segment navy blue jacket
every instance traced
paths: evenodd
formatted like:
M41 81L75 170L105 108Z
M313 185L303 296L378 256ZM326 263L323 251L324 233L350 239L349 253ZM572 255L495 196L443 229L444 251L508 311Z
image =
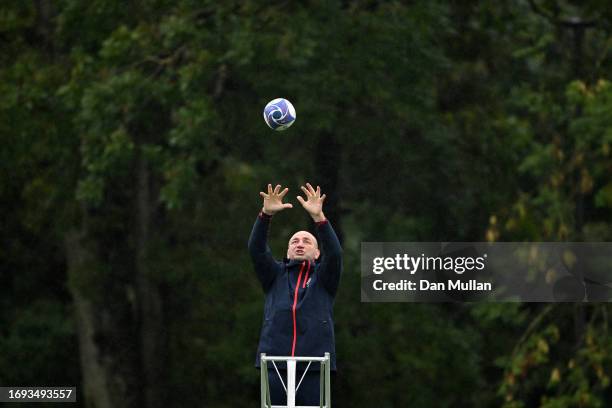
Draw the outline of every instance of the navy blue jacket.
M328 351L331 355L331 369L336 370L335 339L333 317L333 306L342 270L342 250L336 234L328 221L318 222L316 227L321 255L317 261L275 260L267 243L267 238L270 225L270 217L260 213L256 220L249 240L248 247L255 271L265 293L264 316L256 358L256 367L260 367L260 352L273 356L312 356L321 357ZM310 369L318 370L321 366L317 363L312 365Z

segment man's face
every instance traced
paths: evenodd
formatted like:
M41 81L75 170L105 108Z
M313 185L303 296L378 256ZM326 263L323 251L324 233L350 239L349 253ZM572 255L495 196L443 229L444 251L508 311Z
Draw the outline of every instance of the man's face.
M293 235L289 241L287 253L287 258L294 260L307 260L314 261L319 257L320 253L316 239L313 235L306 231L299 231Z

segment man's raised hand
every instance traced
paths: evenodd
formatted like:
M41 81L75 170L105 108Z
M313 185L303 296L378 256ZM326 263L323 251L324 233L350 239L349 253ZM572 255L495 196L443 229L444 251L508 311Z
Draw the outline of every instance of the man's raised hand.
M281 185L277 185L273 190L271 184L268 184L268 193L260 192L260 196L264 197L263 198L263 205L262 212L268 215L272 215L286 208L292 208L292 204L282 202L283 197L288 193L288 187L281 191Z
M300 186L306 197L306 200L300 196L297 196L298 201L311 216L315 222L325 221L325 217L322 210L324 199L325 201L326 194L321 195L321 191L319 186L317 186L316 190L308 183L306 183L306 187Z

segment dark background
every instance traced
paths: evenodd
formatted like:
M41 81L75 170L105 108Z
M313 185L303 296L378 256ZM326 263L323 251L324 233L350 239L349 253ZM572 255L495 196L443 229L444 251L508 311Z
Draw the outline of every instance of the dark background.
M325 212L343 240L345 268L335 309L339 369L333 385L333 404L339 407L610 407L611 341L608 332L610 306L606 304L372 304L360 303L360 241L611 241L612 194L612 86L610 82L612 14L608 1L522 0L507 2L450 1L199 1L6 0L0 8L0 206L0 385L78 385L81 407L254 407L259 402L259 374L253 367L264 299L247 255L246 240L262 202L258 194L269 182L287 185L295 208L274 217L270 243L277 258L283 256L289 235L312 224L294 198L303 182L319 183L327 197ZM264 105L275 97L287 97L297 108L297 122L284 133L268 130L261 116Z

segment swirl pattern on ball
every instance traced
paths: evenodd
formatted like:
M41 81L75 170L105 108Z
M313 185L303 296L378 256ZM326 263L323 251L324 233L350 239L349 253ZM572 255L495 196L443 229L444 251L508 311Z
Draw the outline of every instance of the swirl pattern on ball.
M276 98L268 103L265 107L263 114L266 124L272 129L278 131L285 130L293 124L296 118L296 111L292 104L287 99L281 98Z

